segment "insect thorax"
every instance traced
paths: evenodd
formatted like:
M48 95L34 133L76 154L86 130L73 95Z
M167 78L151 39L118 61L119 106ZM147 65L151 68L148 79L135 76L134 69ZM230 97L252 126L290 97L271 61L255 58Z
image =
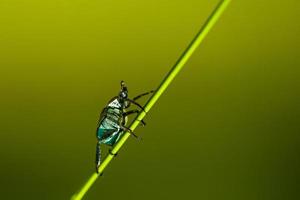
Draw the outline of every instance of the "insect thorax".
M102 120L102 125L106 128L119 128L119 126L122 122L123 118L123 112L121 104L119 103L117 99L114 99L113 101L109 103L105 109L105 117L103 121Z
M122 109L122 105L121 104L116 97L114 100L107 105L107 107L116 108Z

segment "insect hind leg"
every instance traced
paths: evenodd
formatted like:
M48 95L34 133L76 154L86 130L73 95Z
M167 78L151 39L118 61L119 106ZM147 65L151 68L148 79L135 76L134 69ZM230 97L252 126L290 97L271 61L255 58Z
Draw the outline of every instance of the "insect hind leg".
M101 150L100 143L101 142L97 141L96 150L96 158L95 162L96 166L96 171L98 175L99 172L99 167L101 163Z
M109 149L108 151L110 155L115 156L119 155L117 154L119 153L114 153L113 154L112 149Z
M136 138L138 139L142 139L134 133L133 132L131 129L122 125L120 127L123 131L127 131L128 132Z

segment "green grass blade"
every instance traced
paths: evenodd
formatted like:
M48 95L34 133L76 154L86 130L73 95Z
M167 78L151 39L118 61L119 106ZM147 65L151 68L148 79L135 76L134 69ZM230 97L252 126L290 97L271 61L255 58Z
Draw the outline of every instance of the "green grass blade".
M170 71L161 83L157 90L155 92L146 104L144 108L147 113L152 107L168 86L185 64L202 41L213 26L217 21L230 2L232 0L222 0L216 7L203 26L189 45L178 60ZM97 173L94 173L88 180L80 190L80 191L72 196L71 200L81 200L83 197L99 176ZM114 147L112 150L113 154L117 153L126 141L130 135L127 131ZM132 131L137 127L141 120L145 117L146 113L142 111L135 119L131 125L129 126ZM101 174L113 158L113 155L109 154L103 161L99 167L99 174Z

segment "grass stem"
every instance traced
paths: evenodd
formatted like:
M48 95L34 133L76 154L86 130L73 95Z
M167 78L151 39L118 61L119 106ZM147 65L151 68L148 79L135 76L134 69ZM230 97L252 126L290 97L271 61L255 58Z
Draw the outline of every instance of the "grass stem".
M207 34L220 17L223 12L231 0L221 0L207 20L203 26L183 53L161 83L157 89L148 101L144 107L145 112L141 112L135 119L130 126L130 128L133 132L140 122L145 116L146 114L153 106L165 90L185 64L199 45L203 40ZM87 181L80 190L80 191L72 196L71 200L81 200L83 197L99 176L97 173L93 173ZM126 132L120 140L115 145L112 150L112 154L116 154L120 149L129 137L130 133ZM99 167L99 174L101 174L113 158L114 155L108 154Z

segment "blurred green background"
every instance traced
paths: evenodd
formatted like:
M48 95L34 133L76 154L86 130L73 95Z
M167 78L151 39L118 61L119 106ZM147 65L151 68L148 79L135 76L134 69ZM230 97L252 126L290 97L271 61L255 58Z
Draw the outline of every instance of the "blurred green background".
M178 76L146 117L147 126L137 128L136 133L144 138L141 142L130 138L114 160L87 194L85 199L222 199L285 199L299 199L300 90L299 27L300 5L298 0L261 0L243 1L234 0L224 14ZM127 0L118 1L100 0L49 0L45 1L29 0L0 0L0 123L0 189L1 199L69 199L83 184L94 171L95 131L99 113L110 98L118 93L120 80L126 80L131 96L156 88L217 4L219 0L191 0L179 1L155 0L149 1Z

